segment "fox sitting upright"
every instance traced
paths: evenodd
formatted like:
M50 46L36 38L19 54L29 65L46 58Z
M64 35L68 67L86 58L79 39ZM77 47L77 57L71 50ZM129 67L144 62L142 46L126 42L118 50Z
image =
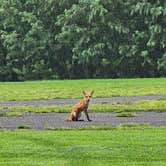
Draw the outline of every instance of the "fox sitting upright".
M92 96L94 92L95 91L89 92L87 92L87 93L83 91L83 95L84 95L83 99L78 102L78 103L74 105L70 114L69 118L66 119L66 121L79 121L79 119L81 115L82 112L84 112L86 116L88 121L92 121L90 119L87 111L88 109L90 99Z

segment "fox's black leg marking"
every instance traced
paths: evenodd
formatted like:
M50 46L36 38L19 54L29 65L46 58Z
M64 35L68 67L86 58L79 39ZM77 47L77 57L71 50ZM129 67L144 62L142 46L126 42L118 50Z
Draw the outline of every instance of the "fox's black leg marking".
M76 112L74 117L74 121L78 121L78 116L79 114L80 113Z
M87 110L85 110L85 114L87 118L88 121L93 121L91 120L90 120Z

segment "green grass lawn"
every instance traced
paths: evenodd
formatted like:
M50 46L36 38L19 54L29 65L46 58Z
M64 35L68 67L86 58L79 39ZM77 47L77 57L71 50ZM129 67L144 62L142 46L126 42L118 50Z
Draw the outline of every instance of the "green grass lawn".
M41 165L46 166L58 165L56 166L86 166L96 166L117 165L144 166L142 165L151 166L162 166L166 165L166 128L148 128L146 129L123 129L101 130L68 130L46 131L28 131L24 130L18 131L0 131L0 165L7 166L26 166L30 165L39 166Z
M94 104L90 104L88 111L89 112L118 112L116 113L125 112L131 112L146 111L150 111L159 112L166 111L166 100L146 100L144 101L140 101L128 103L114 103L110 104L108 103ZM0 115L1 116L20 116L21 112L32 112L39 113L56 112L60 112L58 113L65 112L70 112L72 108L72 105L58 106L54 106L54 105L52 106L16 106L8 107L8 113L3 114L2 112ZM0 113L1 111L4 108L0 108Z
M166 128L139 128L131 129L127 126L121 126L121 128L104 128L98 128L80 130L76 129L65 130L61 129L53 131L35 131L31 130L11 131L0 131L0 166L13 166L40 165L49 166L56 165L60 166L67 165L71 166L76 165L82 166L87 165L104 165L129 165L133 166L138 165L162 166L166 165ZM82 98L81 90L95 90L94 97L128 96L159 94L166 94L166 78L159 78L157 79L127 79L79 80L49 81L43 81L0 83L0 101L19 100L41 99L64 98ZM166 100L156 100L154 101L142 101L130 103L115 103L111 104L107 103L95 104L90 104L89 112L117 112L154 111L166 111ZM21 116L22 112L70 112L72 107L70 104L66 106L17 106L6 108L10 110L6 113L0 112L0 116Z
M105 97L118 96L147 95L162 94L166 94L166 78L150 78L148 79L103 79L81 80L66 80L46 81L42 81L20 82L10 82L0 83L0 101L17 100L43 99L62 98L81 98L82 96L82 90L88 91L93 90L95 91L94 96L95 97Z

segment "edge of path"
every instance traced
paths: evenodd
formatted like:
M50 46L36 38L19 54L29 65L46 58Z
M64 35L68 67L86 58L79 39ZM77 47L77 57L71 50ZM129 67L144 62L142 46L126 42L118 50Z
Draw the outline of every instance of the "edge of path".
M78 102L81 99L50 99L46 100L34 100L16 101L12 101L0 102L0 107L17 106L15 105L26 106L30 106L47 105L71 105ZM166 99L166 95L148 95L144 96L126 96L112 97L94 98L91 101L91 103L114 103L118 102L122 103L133 102L143 100L151 100Z

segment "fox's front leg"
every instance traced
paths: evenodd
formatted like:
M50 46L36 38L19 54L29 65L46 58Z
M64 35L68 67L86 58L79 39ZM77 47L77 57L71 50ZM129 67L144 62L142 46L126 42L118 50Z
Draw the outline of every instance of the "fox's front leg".
M77 112L75 112L74 115L74 119L72 120L77 121L85 121L78 118L82 117L81 116L81 112L79 111Z
M74 116L73 120L76 121L78 121L79 113L78 112L74 112Z
M91 120L90 120L87 110L84 111L88 121L93 121Z

